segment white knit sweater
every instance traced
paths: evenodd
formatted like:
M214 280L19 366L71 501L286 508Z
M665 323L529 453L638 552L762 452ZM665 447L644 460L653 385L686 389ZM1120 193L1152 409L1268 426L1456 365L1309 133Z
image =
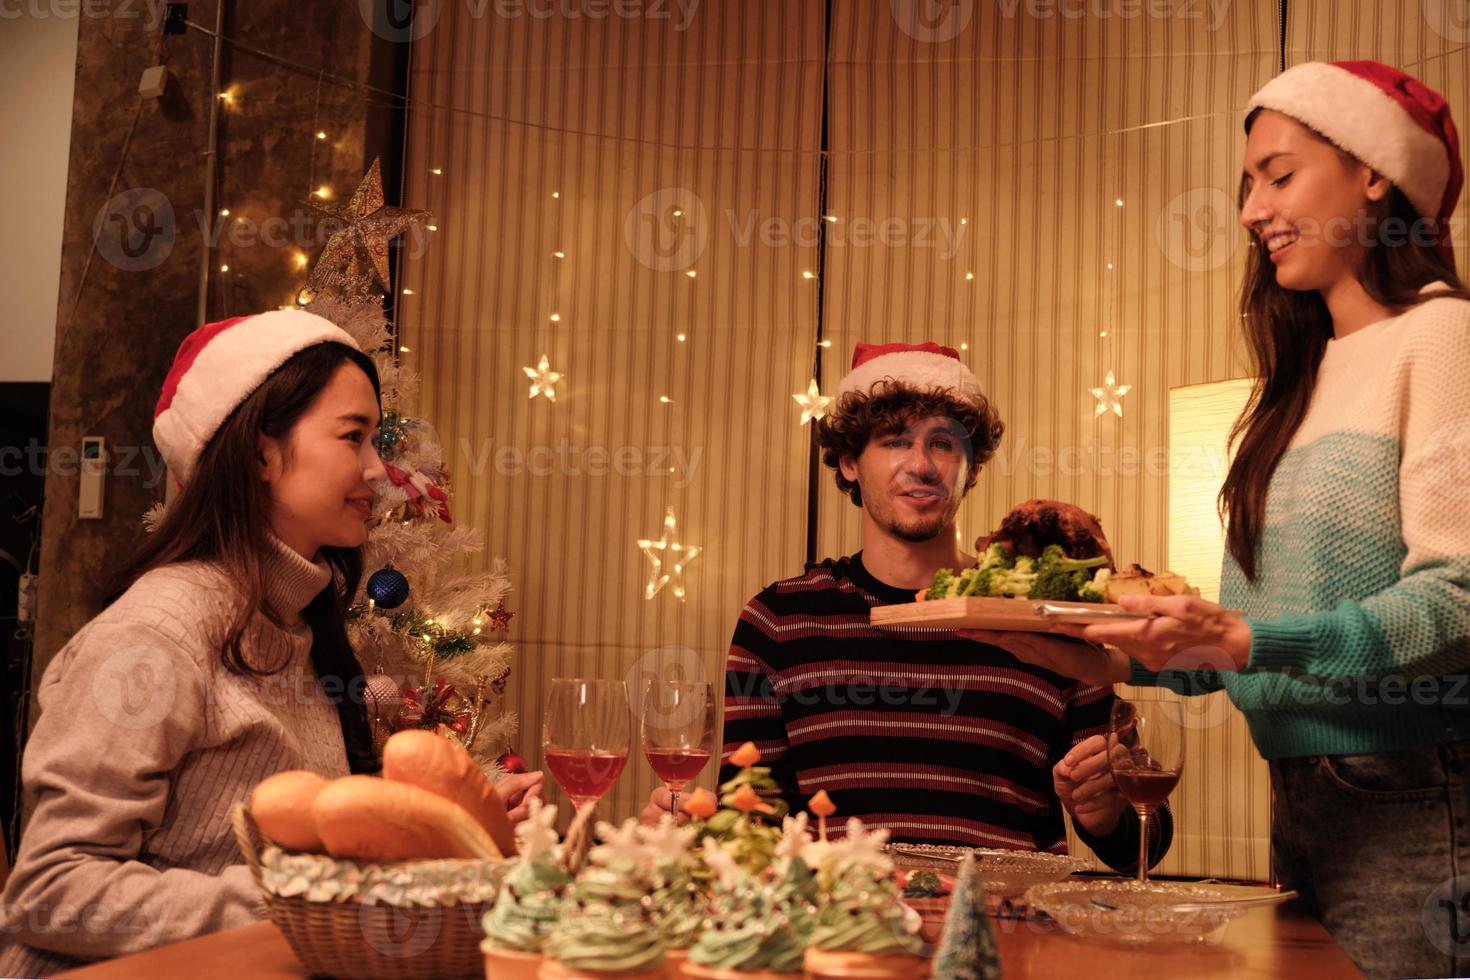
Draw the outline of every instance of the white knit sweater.
M253 921L263 914L255 886L235 846L228 815L259 780L279 771L301 767L332 778L349 772L337 711L320 688L310 658L312 634L299 613L331 580L330 570L273 541L266 601L285 627L257 615L241 644L252 665L289 664L272 677L242 677L226 671L220 660L223 638L241 598L220 568L196 562L150 571L68 643L47 667L39 689L40 715L23 757L23 781L36 803L3 895L5 932L0 937L0 976L39 976L89 960L115 957Z

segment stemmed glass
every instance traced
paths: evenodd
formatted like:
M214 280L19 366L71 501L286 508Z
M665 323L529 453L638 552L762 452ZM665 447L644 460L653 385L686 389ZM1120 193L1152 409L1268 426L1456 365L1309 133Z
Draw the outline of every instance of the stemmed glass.
M715 732L715 708L711 685L703 681L662 681L654 679L645 682L642 703L642 744L647 761L671 793L671 812L677 813L679 794L706 765L712 752Z
M543 749L546 768L579 810L602 798L615 783L626 765L630 750L631 726L625 686L618 681L558 677L552 681L543 723Z
M1174 790L1182 773L1185 749L1184 728L1177 705L1168 701L1126 701L1120 698L1114 701L1109 723L1108 755L1111 772L1121 794L1131 803L1138 814L1140 823L1139 859L1137 881L1148 881L1147 835L1149 818Z

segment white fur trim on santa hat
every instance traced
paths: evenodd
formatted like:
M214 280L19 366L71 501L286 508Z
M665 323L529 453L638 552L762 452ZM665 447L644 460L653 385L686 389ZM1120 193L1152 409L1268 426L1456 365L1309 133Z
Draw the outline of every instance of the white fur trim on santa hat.
M1251 98L1248 109L1265 108L1278 111L1310 127L1387 178L1402 191L1423 217L1438 217L1450 172L1450 163L1444 143L1421 126L1388 94L1371 81L1328 62L1309 62L1294 66L1267 83Z
M229 415L278 368L300 351L320 343L335 342L360 350L352 336L323 317L301 310L277 310L245 318L211 338L179 380L169 406L154 419L153 437L171 471L179 482L187 481L207 443Z
M879 382L890 380L921 390L949 389L965 401L978 402L981 397L980 383L966 366L957 359L929 351L897 351L872 358L854 369L839 383L838 398L855 391L866 394Z

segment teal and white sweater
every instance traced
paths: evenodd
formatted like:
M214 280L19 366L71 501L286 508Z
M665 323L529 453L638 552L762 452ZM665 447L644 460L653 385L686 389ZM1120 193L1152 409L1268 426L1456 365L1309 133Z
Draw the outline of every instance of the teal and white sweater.
M1135 662L1133 680L1197 694L1224 688L1246 717L1255 742L1265 758L1388 751L1470 737L1470 302L1442 297L1328 343L1307 415L1271 480L1254 586L1227 553L1222 574L1221 604L1244 609L1253 633L1248 668L1238 673L1190 672L1147 673Z

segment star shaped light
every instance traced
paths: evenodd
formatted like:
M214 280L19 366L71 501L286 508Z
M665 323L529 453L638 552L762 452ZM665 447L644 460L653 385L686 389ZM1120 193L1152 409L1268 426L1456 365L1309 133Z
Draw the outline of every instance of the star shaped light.
M1118 417L1123 417L1123 409L1121 403L1121 398L1131 391L1132 385L1118 385L1113 371L1109 370L1106 375L1104 385L1090 389L1090 393L1097 399L1094 416L1100 416L1110 410Z
M532 381L529 392L529 397L533 399L539 395L543 395L553 403L557 400L554 385L562 379L562 374L550 370L548 355L542 354L537 368L523 367L523 371Z
M793 399L803 408L800 424L804 425L814 420L823 418L827 414L827 410L834 399L830 396L824 396L820 394L817 380L811 379L806 394L793 394Z
M699 547L679 543L676 539L677 525L673 507L668 507L665 515L662 537L657 540L641 539L636 543L652 563L648 582L645 589L645 598L651 600L667 585L672 583L671 590L677 599L684 602L686 593L683 578L684 568L702 552ZM671 565L672 571L665 571L666 564Z
M544 803L538 798L533 798L530 803L527 818L518 825L515 832L521 858L529 864L545 853L556 860L559 837L554 825L558 806Z
M380 162L376 158L348 202L341 206L325 205L318 201L306 201L308 207L340 223L339 229L331 235L309 278L310 285L315 292L332 291L351 296L365 295L373 289L375 281L384 291L389 288L388 250L391 239L403 234L411 225L431 219L430 212L384 206Z

